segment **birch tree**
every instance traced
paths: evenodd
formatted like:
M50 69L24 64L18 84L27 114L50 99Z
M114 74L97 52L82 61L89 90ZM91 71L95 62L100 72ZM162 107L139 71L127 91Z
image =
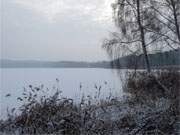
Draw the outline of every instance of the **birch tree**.
M147 31L145 28L149 25L154 25L153 28L157 30L156 25L154 22L149 23L150 19L148 18L149 14L152 19L156 12L150 8L151 4L149 0L118 0L111 6L113 7L115 23L118 29L118 32L113 32L112 35L111 39L109 39L105 40L104 46L105 46L111 56L115 57L119 56L120 50L122 53L124 48L125 49L131 54L131 53L136 54L143 53L146 65L146 68L149 73L151 72L150 62L148 56L147 45L149 45L153 43L153 41L150 41L150 37L155 34L151 32L147 33Z

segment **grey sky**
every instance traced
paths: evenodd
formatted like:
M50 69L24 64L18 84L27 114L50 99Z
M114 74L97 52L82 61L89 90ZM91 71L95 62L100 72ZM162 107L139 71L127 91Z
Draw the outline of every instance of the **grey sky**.
M112 18L111 3L115 0L1 0L1 23L2 21L1 30L1 40L2 58L7 59L24 59L47 60L73 60L92 61L103 60L107 59L106 51L101 48L101 44L103 39L108 36L108 32L113 30L113 25Z

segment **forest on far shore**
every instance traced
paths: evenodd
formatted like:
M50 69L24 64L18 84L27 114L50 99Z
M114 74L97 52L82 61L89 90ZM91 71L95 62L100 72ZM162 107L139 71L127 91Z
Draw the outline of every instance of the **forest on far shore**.
M55 62L49 61L26 61L6 60L1 60L0 65L1 68L29 68L33 67L40 68L121 68L119 69L124 68L132 69L139 68L143 69L147 66L145 66L145 61L143 55L143 54L138 56L133 54L131 55L125 56L111 61L107 61L91 62L85 62L65 61L59 61ZM153 54L150 54L148 55L150 60L151 66L154 68L172 68L172 67L180 69L179 68L180 62L180 58L179 53L180 55L180 49L176 49L176 50L167 51L165 52L161 52Z

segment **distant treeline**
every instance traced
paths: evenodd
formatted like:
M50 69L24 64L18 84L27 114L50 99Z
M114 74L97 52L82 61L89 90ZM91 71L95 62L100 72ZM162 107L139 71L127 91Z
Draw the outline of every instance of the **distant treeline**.
M159 68L178 67L180 66L180 49L176 49L176 50L167 51L165 52L161 52L153 54L149 54L150 65L155 68ZM143 54L138 56L134 55L130 55L123 57L120 58L113 61L112 62L111 64L113 68L146 68L145 61Z
M104 61L100 62L82 62L66 61L58 61L60 62L56 61L55 62L51 61L38 61L30 60L32 61L26 60L28 61L6 60L1 60L0 65L1 68L111 68L111 64L110 64L111 62Z
M145 64L144 56L142 55L137 56L135 55L127 55L129 56L122 57L113 61L109 61L91 62L84 62L64 61L55 62L49 61L26 61L6 60L1 60L0 65L1 68L127 68L131 69L138 68L144 68L146 67ZM149 58L150 60L151 66L155 68L170 67L179 67L180 65L180 49L175 50L159 53L153 54L149 54Z

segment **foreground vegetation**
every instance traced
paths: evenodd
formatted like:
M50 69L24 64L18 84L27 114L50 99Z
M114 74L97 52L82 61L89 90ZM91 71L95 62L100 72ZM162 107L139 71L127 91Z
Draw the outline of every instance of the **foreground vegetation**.
M108 98L104 100L93 101L97 100L89 96L82 98L80 103L74 103L73 99L64 98L59 90L51 97L46 96L46 95L39 97L38 93L42 92L44 87L37 87L29 86L29 91L23 92L23 97L19 97L18 100L25 102L20 108L20 114L18 115L14 114L15 109L13 109L8 114L8 119L0 121L0 134L42 134L75 135L140 135L148 134L169 135L173 135L178 134L179 126L179 105L180 73L173 71L154 72L155 75L144 73L146 72L130 73L123 90L129 94L129 96L125 96L123 100L118 100L118 98Z

